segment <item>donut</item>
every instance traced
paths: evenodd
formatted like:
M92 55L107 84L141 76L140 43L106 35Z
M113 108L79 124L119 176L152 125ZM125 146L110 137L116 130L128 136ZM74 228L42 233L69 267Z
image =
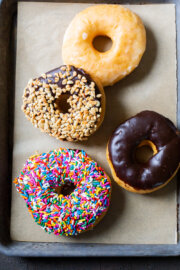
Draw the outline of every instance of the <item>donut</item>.
M62 56L64 63L74 65L82 68L89 73L98 77L104 87L105 86L112 85L123 78L131 72L138 66L146 47L146 34L145 29L141 20L137 15L128 9L119 5L109 5L105 4L103 5L97 5L89 7L76 15L66 30L63 41L62 50ZM94 48L93 43L94 39L99 36L104 36L109 37L112 41L112 45L111 49L105 52L100 52Z
M143 111L121 124L114 132L109 140L107 148L107 158L114 180L122 187L129 191L137 193L149 193L160 189L173 179L179 168L180 162L180 136L174 124L167 118L153 111ZM135 156L135 152L137 148L142 146L147 145L152 149L153 153L152 157L147 161L143 163L142 162L138 162Z
M27 119L31 121L34 126L40 128L41 132L46 132L50 135L56 137L57 139L69 141L80 141L85 140L99 128L103 120L105 111L105 96L103 88L100 82L96 79L92 78L85 72L82 69L67 65L63 65L42 75L38 78L29 81L24 91L22 109Z
M82 150L76 150L62 148L38 155L31 156L27 161L19 176L14 181L17 190L25 201L29 211L37 224L41 226L46 232L55 234L56 235L76 235L93 228L102 218L106 213L110 202L111 190L111 183L109 178L102 168L94 161Z

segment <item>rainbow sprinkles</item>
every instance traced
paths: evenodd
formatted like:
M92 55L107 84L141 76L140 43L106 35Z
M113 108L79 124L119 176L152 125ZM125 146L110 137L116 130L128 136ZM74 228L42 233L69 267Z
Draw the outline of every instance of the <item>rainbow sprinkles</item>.
M82 150L73 150L62 148L59 149L31 157L27 160L25 165L19 176L14 181L17 190L25 201L29 211L37 224L39 224L46 232L58 235L76 235L93 227L106 212L110 202L111 188L111 183L109 178L101 167L94 161ZM65 195L56 193L58 188L62 191L66 184L74 187L74 190L69 194Z

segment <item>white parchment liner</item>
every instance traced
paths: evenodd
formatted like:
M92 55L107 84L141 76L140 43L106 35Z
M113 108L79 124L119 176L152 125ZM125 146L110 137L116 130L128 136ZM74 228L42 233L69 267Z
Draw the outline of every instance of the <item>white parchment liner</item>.
M61 51L62 40L66 27L77 12L88 6L87 4L76 4L19 2L18 8L17 51L16 78L15 111L14 145L13 158L13 178L18 175L27 158L36 151L43 152L60 147L79 148L84 150L104 167L107 173L111 176L105 155L106 144L111 133L119 123L142 110L149 109L154 110L167 116L175 123L176 119L177 100L176 83L175 6L170 4L162 5L133 5L129 7L143 19L147 32L147 50L138 68L130 75L112 87L105 88L107 100L106 117L101 127L87 142L79 143L69 143L59 141L33 127L31 123L25 119L21 109L23 90L29 79L33 78L62 64ZM20 241L63 242L108 243L135 244L171 244L176 243L176 184L173 180L168 186L153 194L145 195L132 194L120 188L113 181L113 186L111 206L106 216L93 230L77 237L61 237L46 234L32 219L23 200L16 191L13 183L11 223L11 235L12 239Z

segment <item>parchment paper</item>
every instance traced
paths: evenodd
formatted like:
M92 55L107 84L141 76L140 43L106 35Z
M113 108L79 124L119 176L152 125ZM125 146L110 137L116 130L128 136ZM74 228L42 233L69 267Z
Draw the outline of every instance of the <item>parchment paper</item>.
M105 156L105 150L108 139L115 127L127 118L145 109L151 109L163 114L176 123L176 106L177 102L176 83L176 57L175 34L175 6L171 4L161 5L151 5L129 6L134 11L143 19L147 32L147 50L138 68L130 75L112 87L106 88L107 106L105 119L102 125L95 135L91 136L87 142L79 143L67 143L59 141L33 127L31 123L26 120L21 109L23 90L29 79L37 76L62 64L61 53L62 40L66 27L77 12L88 6L87 4L38 3L27 3L19 2L18 9L17 50L16 81L15 112L13 165L13 178L18 175L27 158L36 151L43 152L59 147L82 148L103 166L107 173L111 175ZM11 235L12 239L20 241L61 242L110 243L133 244L171 244L176 243L176 184L175 180L159 191L149 195L141 195L130 193L122 189L112 180L113 186L111 206L106 216L93 230L77 237L65 237L46 234L34 221L29 214L23 199L17 193L13 183L12 198Z

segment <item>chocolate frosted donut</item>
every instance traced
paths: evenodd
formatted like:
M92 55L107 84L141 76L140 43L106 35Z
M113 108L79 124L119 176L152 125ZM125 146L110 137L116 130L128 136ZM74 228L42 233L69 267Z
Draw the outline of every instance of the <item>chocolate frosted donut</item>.
M121 124L113 133L108 143L107 150L107 158L115 181L124 188L130 191L140 193L148 193L156 190L167 184L174 176L178 170L180 162L180 137L176 128L170 120L155 112L151 111L143 111ZM153 155L146 163L139 163L135 157L135 150L142 145L149 145L153 151Z
M42 132L46 132L58 139L70 141L78 141L85 140L96 131L103 121L105 109L105 97L103 88L101 84L93 79L81 69L76 67L64 65L60 67L41 75L39 78L30 80L24 91L22 109L28 119L32 122L35 127L39 127Z

